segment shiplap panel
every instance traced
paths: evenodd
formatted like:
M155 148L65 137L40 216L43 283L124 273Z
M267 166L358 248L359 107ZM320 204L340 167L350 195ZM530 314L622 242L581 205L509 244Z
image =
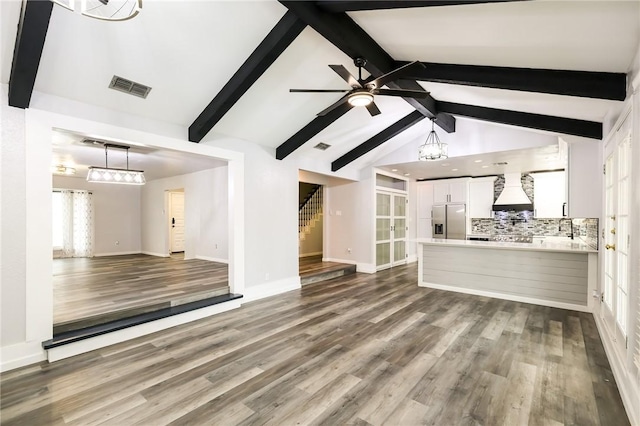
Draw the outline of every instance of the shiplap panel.
M587 287L588 255L584 253L565 253L516 250L512 251L481 248L450 247L423 245L423 282L446 285L458 288L500 293L582 305L587 305Z

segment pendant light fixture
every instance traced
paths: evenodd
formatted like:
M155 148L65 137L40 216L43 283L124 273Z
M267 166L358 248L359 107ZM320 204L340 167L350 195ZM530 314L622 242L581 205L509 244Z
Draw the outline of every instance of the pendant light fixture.
M431 161L447 159L448 157L448 143L442 143L434 129L435 118L431 118L432 128L424 144L419 147L419 155L418 159L421 161Z
M140 185L144 185L146 181L143 172L139 170L129 170L128 154L130 147L128 146L112 144L105 144L105 167L97 167L95 166L89 167L89 171L87 175L87 182L106 183L121 184ZM110 168L108 166L108 148L126 150L126 169Z
M122 21L130 19L136 16L141 11L142 5L142 0L50 0L72 11L76 10L77 3L79 3L79 10L82 15L102 20L115 21Z

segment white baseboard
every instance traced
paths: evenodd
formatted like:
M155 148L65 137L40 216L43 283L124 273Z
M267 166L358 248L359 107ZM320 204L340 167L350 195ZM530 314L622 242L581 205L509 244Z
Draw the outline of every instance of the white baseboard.
M430 283L419 281L418 284L420 287L424 287L475 295L488 297L506 300L533 304L563 309L572 310L583 312L590 312L588 306L546 300L527 297L480 290Z
M170 257L170 255L168 254L157 253L153 252L143 251L140 253L144 254L159 257Z
M229 263L228 259L217 258L206 256L202 256L196 255L195 258L196 259L214 262L227 264Z
M321 255L324 253L320 252L315 252L311 253L299 254L299 258L315 256Z
M374 264L363 263L352 260L345 259L329 258L323 258L322 261L325 262L334 262L348 264L356 265L356 272L369 273L369 274L376 273L376 268Z
M640 386L637 381L627 370L624 366L624 360L622 360L615 349L609 333L603 323L597 311L593 316L610 365L628 417L631 425L640 425Z
M294 277L252 286L245 286L243 297L243 303L257 300L290 291L301 289L300 276Z
M230 301L206 307L135 326L87 339L50 349L47 352L49 362L53 362L122 342L180 325L234 309L241 308L241 299L236 299Z
M130 251L118 252L102 253L98 253L94 254L94 257L114 256L121 255L125 255L142 254L142 252L138 250L139 251Z
M4 372L46 360L46 353L42 346L42 342L24 342L17 344L11 345L0 348L0 372Z

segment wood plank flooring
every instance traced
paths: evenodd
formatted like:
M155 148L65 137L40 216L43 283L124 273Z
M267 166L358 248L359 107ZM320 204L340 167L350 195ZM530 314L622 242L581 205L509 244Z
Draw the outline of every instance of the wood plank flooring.
M165 258L140 254L131 255L111 256L88 258L75 258L53 259L54 314L54 327L60 331L78 324L88 325L117 319L220 295L229 293L228 280L228 265L221 263L195 259L185 260L181 254Z
M0 375L2 424L10 425L94 425L251 425L342 424L365 425L625 425L629 424L591 314L417 287L417 268L415 264L371 274L354 274L244 305L239 309L52 364L42 363Z
M356 272L356 265L333 262L322 262L322 255L318 255L316 256L308 256L299 258L299 273L301 281L301 285L305 285L350 274Z

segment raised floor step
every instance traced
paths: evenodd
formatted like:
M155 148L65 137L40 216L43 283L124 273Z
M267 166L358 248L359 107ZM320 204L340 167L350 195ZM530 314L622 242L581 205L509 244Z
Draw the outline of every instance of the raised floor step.
M319 268L315 271L312 271L301 273L300 278L302 286L323 281L328 280L347 275L354 274L356 271L356 265L333 263L330 264L332 265Z
M76 342L131 327L175 315L218 304L233 300L242 298L242 295L231 293L170 307L159 309L154 311L115 320L109 322L54 334L54 338L42 343L44 349L49 349Z

